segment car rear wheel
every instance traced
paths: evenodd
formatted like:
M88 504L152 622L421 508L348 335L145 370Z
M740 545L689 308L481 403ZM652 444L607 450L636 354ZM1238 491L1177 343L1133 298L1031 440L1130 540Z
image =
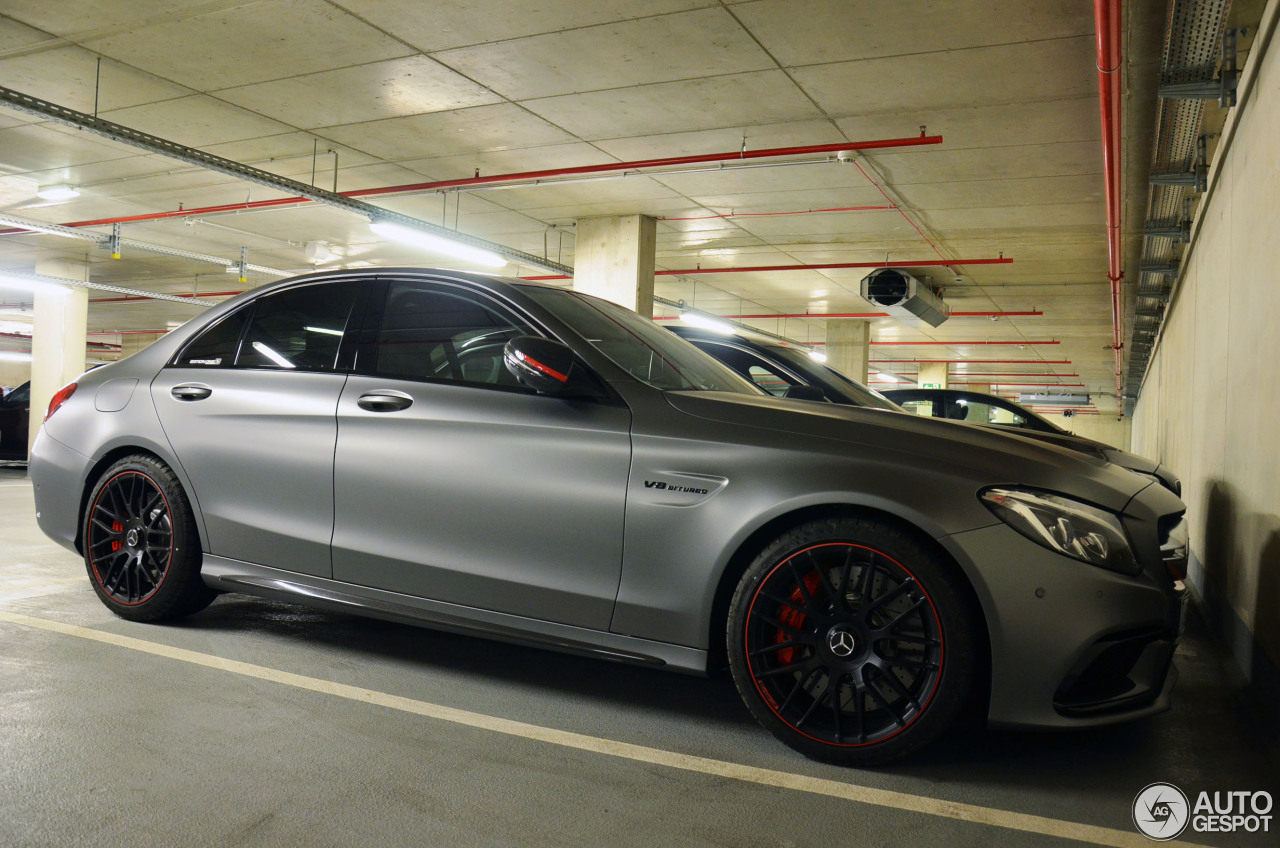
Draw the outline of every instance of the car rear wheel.
M739 693L760 723L788 745L814 759L845 765L874 765L904 756L936 738L953 722L968 699L976 667L973 618L951 572L919 540L893 526L866 518L813 521L782 535L760 553L743 576L731 603L727 634L731 670Z
M163 464L150 456L134 455L117 461L102 475L87 500L82 536L87 570L94 589L105 605L122 618L138 621L152 621L183 616L204 609L218 594L200 580L201 552L191 507L175 475Z

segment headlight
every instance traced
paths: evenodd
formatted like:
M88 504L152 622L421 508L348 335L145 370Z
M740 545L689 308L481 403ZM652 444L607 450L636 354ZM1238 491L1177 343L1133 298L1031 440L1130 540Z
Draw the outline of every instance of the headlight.
M1134 574L1140 570L1118 516L1098 508L1060 495L1026 490L994 488L981 493L981 499L996 516L1023 535L1040 545L1077 560L1118 572Z

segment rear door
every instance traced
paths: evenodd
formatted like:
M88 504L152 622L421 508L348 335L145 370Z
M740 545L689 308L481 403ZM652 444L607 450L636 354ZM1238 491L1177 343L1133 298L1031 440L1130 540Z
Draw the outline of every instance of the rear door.
M169 440L190 481L205 521L207 553L295 572L327 577L331 576L330 541L333 524L332 478L337 404L346 375L336 369L337 357L359 286L358 282L308 284L272 293L228 316L193 340L152 383L152 397Z
M338 403L338 437L334 472L336 519L333 542L334 579L440 601L598 629L608 628L620 578L625 500L631 453L629 410L619 402L541 396L519 386L501 363L503 346L513 336L538 332L516 308L470 286L443 282L388 280L382 322L370 334Z

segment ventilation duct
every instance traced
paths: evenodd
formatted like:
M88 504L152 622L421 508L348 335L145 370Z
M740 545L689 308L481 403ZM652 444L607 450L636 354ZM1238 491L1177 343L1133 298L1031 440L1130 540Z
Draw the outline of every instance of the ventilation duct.
M911 322L921 321L935 328L950 317L950 307L924 283L902 270L893 268L882 268L872 272L862 280L860 292L864 299L887 312L890 316Z

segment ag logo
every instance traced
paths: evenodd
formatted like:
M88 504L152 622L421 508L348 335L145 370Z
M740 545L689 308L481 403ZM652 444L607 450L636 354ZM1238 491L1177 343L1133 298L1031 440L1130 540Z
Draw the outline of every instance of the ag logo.
M1144 788L1134 800L1132 813L1134 824L1140 832L1149 838L1158 841L1167 841L1177 837L1185 830L1190 818L1190 808L1185 794L1174 785L1166 783L1154 783Z

